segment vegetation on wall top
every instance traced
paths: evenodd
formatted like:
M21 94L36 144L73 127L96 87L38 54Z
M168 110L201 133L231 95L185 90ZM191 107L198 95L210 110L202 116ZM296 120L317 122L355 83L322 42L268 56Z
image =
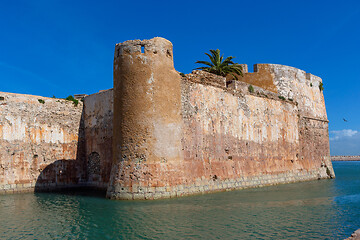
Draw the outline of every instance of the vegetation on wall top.
M211 55L207 53L205 53L210 59L211 62L203 61L197 61L196 63L207 65L208 66L203 67L195 68L201 70L218 75L225 77L228 75L233 75L234 79L238 80L238 75L243 76L242 70L242 66L237 63L235 63L231 60L235 57L230 56L223 60L225 58L222 56L220 56L220 50L218 49L216 50L210 50Z
M76 99L71 95L70 95L66 98L65 99L65 100L72 101L75 107L78 105L79 101Z

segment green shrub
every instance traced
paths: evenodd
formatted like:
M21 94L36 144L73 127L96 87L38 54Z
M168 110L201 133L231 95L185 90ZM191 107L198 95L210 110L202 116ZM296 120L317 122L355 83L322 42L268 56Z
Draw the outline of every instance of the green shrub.
M6 99L2 96L0 96L0 99L1 101L4 100Z
M285 100L285 97L281 96L277 96L280 98L278 99Z
M319 84L319 90L322 91L324 90L323 83L321 81Z
M254 91L254 89L252 85L249 85L248 87L248 91L251 93L255 92Z
M313 86L311 82L310 85L311 88Z
M71 95L70 95L66 98L65 99L65 100L72 101L75 107L78 105L79 101L76 99Z
M70 101L72 101L76 99L71 95L69 95L69 96L64 99Z
M42 104L44 104L46 102L42 99L38 99L38 102Z
M292 98L288 98L289 101L293 101L293 99Z
M183 77L185 77L185 74L181 72L179 74Z

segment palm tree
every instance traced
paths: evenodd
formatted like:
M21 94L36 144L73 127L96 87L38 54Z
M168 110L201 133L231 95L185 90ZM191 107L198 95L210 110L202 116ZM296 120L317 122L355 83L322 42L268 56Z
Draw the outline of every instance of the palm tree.
M233 76L237 81L238 79L238 75L243 76L242 70L242 66L237 63L235 63L231 60L235 57L230 56L228 57L223 61L223 56L220 56L220 50L219 49L215 50L210 50L211 55L207 53L204 53L210 58L211 62L203 61L197 61L196 63L207 65L206 67L202 67L196 68L207 72L226 77L229 74Z

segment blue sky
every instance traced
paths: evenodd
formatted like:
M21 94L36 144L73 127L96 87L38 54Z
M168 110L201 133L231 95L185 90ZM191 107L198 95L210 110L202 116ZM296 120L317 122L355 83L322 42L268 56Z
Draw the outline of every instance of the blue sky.
M257 1L114 1L93 1L43 0L23 1L13 0L0 2L0 91L32 94L46 96L66 97L71 94L82 93L89 94L112 87L112 67L114 47L116 43L134 39L148 39L159 35L173 42L175 67L179 71L188 73L197 67L194 62L198 60L205 60L204 52L218 48L226 55L236 56L236 62L248 64L251 70L254 63L275 63L296 67L323 78L325 99L328 113L331 148L331 154L360 154L360 73L359 68L360 44L360 1Z

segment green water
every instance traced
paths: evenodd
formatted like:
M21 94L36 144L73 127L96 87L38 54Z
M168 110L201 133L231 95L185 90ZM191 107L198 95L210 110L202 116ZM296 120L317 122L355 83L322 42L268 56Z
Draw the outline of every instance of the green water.
M68 195L43 193L31 194L23 194L0 196L0 239L7 239L339 239L347 238L352 232L360 227L360 162L334 162L334 168L337 176L336 180L324 180L221 193L165 200L149 201L114 201L105 199L100 196Z

